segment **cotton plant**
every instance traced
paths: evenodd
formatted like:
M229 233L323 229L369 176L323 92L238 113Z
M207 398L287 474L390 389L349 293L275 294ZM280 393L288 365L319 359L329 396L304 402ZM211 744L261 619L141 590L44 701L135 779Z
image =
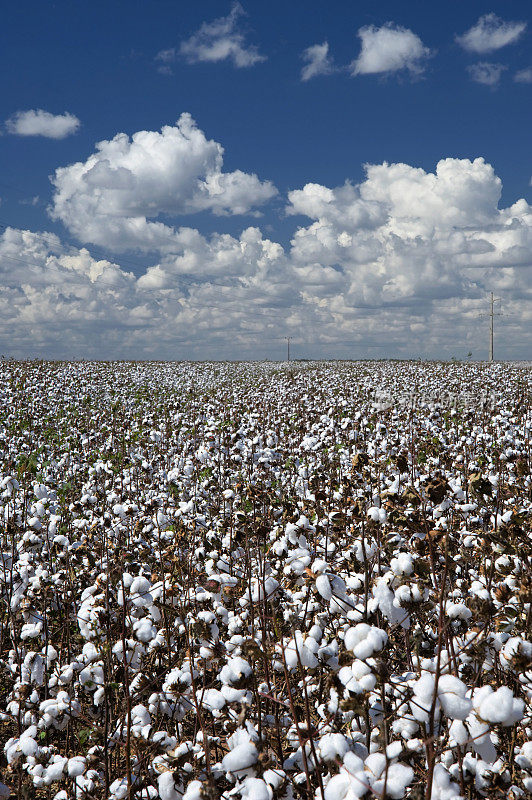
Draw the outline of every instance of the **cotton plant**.
M58 800L87 797L199 800L212 795L260 800L425 796L443 800L502 792L519 797L531 791L532 649L528 627L531 597L529 408L522 400L531 375L525 365L349 363L263 364L35 364L11 362L0 364L0 595L4 636L0 664L6 700L1 710L8 786L20 780L26 793L45 790ZM473 390L467 398L455 395L458 379Z

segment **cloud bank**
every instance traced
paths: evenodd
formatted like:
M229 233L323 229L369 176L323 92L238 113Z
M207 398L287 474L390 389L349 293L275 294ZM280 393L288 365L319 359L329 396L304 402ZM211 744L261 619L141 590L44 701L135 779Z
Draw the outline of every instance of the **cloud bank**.
M510 357L523 357L529 353L532 288L532 208L523 200L499 209L502 185L492 166L481 159L442 159L433 172L401 163L367 165L364 181L332 187L311 183L288 192L286 214L308 221L295 227L290 245L284 247L256 225L243 225L241 234L213 233L206 236L193 226L183 226L182 217L197 211L240 213L264 202L276 192L272 185L244 173L223 173L222 146L209 140L185 114L176 125L101 142L87 161L58 169L54 177L55 193L50 211L83 243L96 243L116 252L116 257L98 258L88 247L67 245L53 234L8 229L0 236L0 346L5 355L46 355L58 357L219 358L282 356L281 336L294 336L294 353L322 356L401 355L486 355L478 313L491 289L501 296L512 321L504 322ZM132 268L127 251L145 252L144 266ZM154 219L160 213L177 225Z

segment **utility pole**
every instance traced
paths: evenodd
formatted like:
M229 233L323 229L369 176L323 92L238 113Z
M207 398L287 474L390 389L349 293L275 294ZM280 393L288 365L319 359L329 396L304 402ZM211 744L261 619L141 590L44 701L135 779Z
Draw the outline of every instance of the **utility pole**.
M489 361L492 362L494 361L494 316L502 316L502 312L494 312L494 304L502 299L500 298L495 298L493 291L490 294L490 311L486 314L479 315L482 317L489 317L490 321L490 329L489 352Z
M290 342L293 337L287 336L283 337L284 338L285 338L287 342L287 361L290 362Z

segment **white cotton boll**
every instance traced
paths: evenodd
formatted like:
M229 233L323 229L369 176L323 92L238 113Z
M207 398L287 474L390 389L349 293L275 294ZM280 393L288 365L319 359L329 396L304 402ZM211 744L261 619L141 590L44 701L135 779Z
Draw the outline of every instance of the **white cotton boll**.
M376 781L372 786L373 791L378 795L384 791L384 786L386 783L386 796L391 798L398 799L403 797L408 786L414 780L414 772L412 768L400 763L395 763L388 767L387 777Z
M261 602L264 600L271 600L278 589L280 585L278 581L272 577L264 579L264 582L255 578L251 580L251 598L252 602Z
M170 523L170 521L166 514L159 510L156 515L156 522L158 526L162 530L166 530Z
M298 667L300 660L303 667L313 668L317 666L319 662L312 650L317 643L312 637L307 637L311 640L309 642L310 648L303 640L301 631L296 631L294 638L288 644L285 649L284 654L288 668L291 669Z
M131 597L132 597L134 603L139 603L152 605L154 599L150 593L151 585L150 581L145 576L138 576L133 579L129 588Z
M309 629L308 636L315 639L316 641L320 642L323 636L323 630L320 625L315 624Z
M49 785L53 782L59 781L62 778L63 772L68 760L66 757L59 756L55 756L54 761L50 764L48 766L43 774L43 780L45 785Z
M450 775L442 764L436 764L434 768L432 787L432 796L433 800L460 800L461 796L459 786L451 780Z
M468 742L470 737L467 729L461 720L454 720L449 727L449 732L451 740L451 746L458 745L464 746Z
M459 679L451 675L443 675L439 677L438 688L438 697L444 712L449 718L464 720L468 715L471 709L472 705L471 701L465 697L467 686Z
M76 777L80 775L85 771L86 767L86 759L82 756L74 756L68 760L67 769L68 775L71 777Z
M311 566L311 570L313 573L318 575L326 572L328 568L328 563L324 559L318 558L313 561Z
M158 775L158 792L161 800L181 800L182 796L182 792L177 790L174 781L173 772L168 771ZM201 786L200 781L194 782L197 783Z
M157 634L157 630L149 618L145 618L136 621L133 626L134 633L137 639L144 643L152 642L150 641L155 638Z
M371 626L366 623L361 623L348 629L345 634L344 643L348 650L352 650L356 658L361 659L366 659L372 656L376 652L380 651L386 645L388 638L386 632L378 628Z
M147 725L151 723L151 717L149 711L143 704L139 704L134 706L131 712L132 716L132 723L135 725Z
M222 693L216 689L212 688L204 691L201 696L202 700L202 705L208 710L212 712L214 711L218 711L224 707L226 703L226 700Z
M497 691L488 693L481 701L479 705L475 702L475 707L480 718L485 721L495 723L499 723L505 726L510 726L522 719L524 712L524 702L520 699L515 699L511 690L507 687L500 687Z
M238 745L226 754L222 761L222 768L226 771L236 773L243 771L254 765L257 761L258 757L258 752L254 743L250 741Z
M367 516L370 517L371 520L375 522L379 522L381 521L381 517L380 512L382 510L375 506L369 508L367 512Z
M366 792L368 788L368 784L364 781L357 784L356 780L356 776L351 776L344 771L332 777L326 786L324 792L325 800L352 800L363 796Z
M324 735L319 739L318 744L319 754L324 761L335 761L337 757L343 758L350 748L349 743L345 736L339 733L329 733Z
M118 779L112 782L109 788L110 790L109 800L124 800L127 796L128 792L127 781L124 777L123 779Z
M181 800L202 800L202 791L203 785L199 780L195 780L189 783L183 796ZM175 797L162 798L161 796L161 800L175 800ZM177 796L179 800L179 794L178 796Z
M532 770L532 741L528 741L523 744L520 749L515 759L516 763L523 769Z
M408 616L403 609L400 608L399 601L395 601L395 595L391 590L388 583L389 579L386 575L377 579L376 583L373 589L373 597L376 605L381 611L389 622L393 624L400 622L403 627L408 627Z
M472 613L470 609L463 603L448 603L445 608L445 612L450 619L462 619L466 621L472 617Z
M221 683L230 685L239 681L243 678L248 677L252 672L251 664L242 658L237 656L229 659L220 672L219 676Z
M432 674L424 673L413 685L414 696L413 700L410 704L411 712L414 718L420 722L428 722L429 714L433 699L434 689L434 678Z
M243 782L239 790L241 798L244 800L271 800L273 796L273 792L270 786L261 778L247 777Z
M499 657L500 662L504 669L508 667L516 656L523 656L528 660L532 660L532 643L517 636L515 636L508 639L502 648Z
M490 763L494 763L497 757L497 753L490 735L490 729L487 723L479 719L472 712L466 720L466 724L470 734L470 744L483 761Z
M29 736L22 736L19 741L19 746L20 750L24 755L29 756L37 754L38 747L37 743L34 739Z
M331 585L327 575L323 574L317 576L315 583L318 592L324 599L328 601L332 598L333 594Z
M390 563L390 568L395 575L411 575L413 571L413 562L411 554L401 552L397 557L392 559Z
M48 496L48 490L46 485L37 483L33 485L33 490L35 497L39 500L45 500Z
M43 622L39 622L37 623L27 623L23 625L21 630L20 637L23 640L31 639L36 638L40 636L43 628Z
M367 775L364 770L364 762L354 752L347 752L344 757L343 762L339 774L333 776L328 783L324 791L325 800L352 800L363 797L370 787Z
M386 748L386 757L389 759L395 759L399 757L403 749L403 745L401 741L396 741L389 744Z
M230 489L227 489L222 492L222 494L225 500L229 500L233 498L235 496L234 491Z

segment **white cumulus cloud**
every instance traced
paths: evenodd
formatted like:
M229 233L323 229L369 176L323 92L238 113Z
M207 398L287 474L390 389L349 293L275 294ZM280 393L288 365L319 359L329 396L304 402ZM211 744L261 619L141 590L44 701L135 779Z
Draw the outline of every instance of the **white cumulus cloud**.
M172 216L208 211L218 214L248 214L274 196L277 189L268 181L262 181L255 175L239 171L223 172L223 148L219 143L207 139L189 114L182 114L175 126L164 126L161 131L139 131L130 138L121 132L111 140L99 142L94 153L86 160L56 170L53 180L55 190L51 211L53 218L61 220L80 241L100 244L117 250L135 247L147 250L165 249L173 243L174 229L155 219L161 214Z
M374 74L399 71L405 69L412 74L420 74L423 70L423 63L431 54L430 49L424 46L420 38L411 30L389 22L381 27L367 26L360 29L358 35L361 41L361 51L358 57L351 65L352 75L365 74Z
M302 81L307 81L320 75L328 75L335 71L335 67L329 54L329 45L327 41L320 44L316 44L309 47L304 50L301 56L305 64L301 71L301 77Z
M519 315L527 314L527 298L532 296L528 283L532 277L532 208L523 200L506 209L498 209L502 183L490 165L480 158L473 161L454 159L440 160L434 173L404 164L369 165L365 181L358 185L348 183L333 189L313 183L289 193L289 213L306 215L313 221L308 226L299 228L293 238L290 258L307 304L321 310L323 331L330 333L325 321L329 315L336 320L337 335L362 328L370 337L395 341L400 331L412 348L415 330L422 331L424 344L436 350L447 337L442 326L452 324L453 334L474 346L475 325L470 322L488 288L505 293L506 302L515 304Z
M80 120L72 114L67 112L63 114L55 115L40 108L17 112L5 122L5 127L9 133L22 136L40 136L55 139L62 139L77 132L80 126Z
M527 357L532 343L532 207L524 200L500 208L502 185L492 166L480 157L474 160L446 158L432 172L403 163L367 165L364 180L331 188L314 182L289 192L289 214L308 217L307 223L297 228L287 248L255 226L244 227L240 234L212 233L208 237L192 227L170 228L146 219L124 216L124 202L116 200L116 250L125 249L134 240L146 253L146 265L133 267L127 257L101 258L88 248L67 246L54 234L7 229L0 237L0 344L5 355L71 357L197 358L276 357L282 354L279 336L292 335L295 353L327 356L398 355L453 356L472 350L476 357L485 356L486 326L477 317L490 290L503 298L506 316L499 322L498 353L514 358ZM130 191L130 179L124 172L110 177L104 172L93 174L92 192L103 197L107 191ZM136 169L141 204L148 204L142 169ZM70 213L66 208L71 200L63 194L65 219L78 207L79 198L74 191ZM80 165L81 176L97 163ZM161 203L161 194L154 193L154 204ZM134 238L130 230L139 219ZM76 171L72 187L80 180Z
M506 66L498 63L479 62L467 67L468 72L472 80L478 83L492 87L496 86L499 84L502 74L507 68Z
M457 40L462 47L470 52L481 53L492 52L517 41L526 29L526 22L508 21L503 20L493 13L489 13L480 17L477 23L461 36L456 36Z
M228 16L219 18L210 22L205 22L200 26L199 30L188 39L181 42L180 47L180 54L186 58L189 63L208 62L212 63L230 59L236 68L250 67L267 59L260 54L256 46L247 43L245 35L239 27L239 20L245 13L239 2L234 3Z

